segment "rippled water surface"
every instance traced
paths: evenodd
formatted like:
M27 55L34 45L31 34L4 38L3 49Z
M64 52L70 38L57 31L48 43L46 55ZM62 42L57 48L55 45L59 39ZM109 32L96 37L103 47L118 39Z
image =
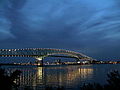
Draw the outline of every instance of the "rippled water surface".
M62 86L66 88L67 89L79 89L80 86L84 83L89 83L96 82L101 84L105 84L106 82L107 77L107 73L113 70L117 70L120 71L120 64L100 64L98 65L74 65L66 66L68 65L60 66L48 66L44 67L26 66L2 66L8 71L6 72L10 73L16 70L21 70L22 72L22 73L19 80L20 82L20 90L24 90L22 89L26 87L29 88L33 89L31 90L36 90L43 89L47 86L58 87L58 86ZM18 83L17 81L16 83Z

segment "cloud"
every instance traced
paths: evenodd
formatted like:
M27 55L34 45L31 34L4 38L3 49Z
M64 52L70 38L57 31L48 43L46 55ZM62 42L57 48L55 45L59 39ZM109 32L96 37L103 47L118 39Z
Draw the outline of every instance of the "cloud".
M5 39L9 39L8 43L10 47L19 47L17 48L24 47L40 47L65 48L77 50L80 50L91 55L98 54L98 56L102 55L103 51L106 51L112 47L112 46L118 48L119 43L117 42L120 40L119 36L120 34L119 30L120 24L120 15L118 1L112 0L91 0L93 1L87 0L22 0L18 1L14 0L6 0L5 5L2 4L2 13L0 13L1 20L0 25L0 31L2 40ZM9 46L4 46L5 42L1 46L7 47ZM111 53L107 54L110 55Z
M84 40L86 41L87 39L89 43L89 39L92 42L98 41L100 42L96 44L101 44L99 43L104 42L104 44L109 44L113 42L116 44L117 44L118 44L118 40L120 40L119 36L120 34L119 30L120 24L120 13L119 8L116 4L115 1L113 4L108 7L97 11L87 20L82 23L77 29L82 31L78 33L78 36L84 37L85 35L86 37ZM91 40L92 39L94 40ZM115 42L116 40L116 43Z
M2 18L4 17L0 18L0 22L1 20L0 25L0 40L4 40L10 38L14 38L14 36L10 31L11 23L7 20L5 19L7 18Z

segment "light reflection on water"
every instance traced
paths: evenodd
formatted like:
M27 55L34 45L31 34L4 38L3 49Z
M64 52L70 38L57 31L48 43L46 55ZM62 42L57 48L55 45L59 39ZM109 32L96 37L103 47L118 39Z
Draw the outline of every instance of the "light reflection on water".
M120 67L120 65L115 66L113 65L83 65L72 65L74 66L70 65L72 66L54 66L42 67L26 66L7 66L3 67L6 68L9 73L10 73L16 70L21 70L22 72L22 73L19 80L20 82L20 86L21 90L26 86L31 86L29 87L33 89L31 90L40 90L38 89L43 88L44 90L44 87L49 86L55 87L60 86L64 86L66 88L75 88L80 87L83 83L90 82L97 82L101 83L105 81L106 74L113 69L119 69Z

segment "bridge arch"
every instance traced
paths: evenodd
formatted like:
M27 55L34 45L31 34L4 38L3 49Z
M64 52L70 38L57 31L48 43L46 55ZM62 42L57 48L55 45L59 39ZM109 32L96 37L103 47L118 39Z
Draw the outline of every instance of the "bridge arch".
M42 58L52 55L57 54L62 55L66 55L77 58L79 60L84 59L89 60L92 58L88 56L81 53L68 50L60 49L45 48L26 48L24 49L0 49L0 56L3 57L33 57L39 60L42 60Z

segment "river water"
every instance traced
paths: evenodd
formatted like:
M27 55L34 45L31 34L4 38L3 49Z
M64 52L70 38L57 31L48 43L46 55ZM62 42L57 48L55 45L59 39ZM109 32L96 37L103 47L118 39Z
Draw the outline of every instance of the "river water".
M8 73L12 73L13 71L18 70L22 71L22 73L20 77L19 81L15 82L18 83L20 82L20 85L19 90L24 90L25 87L29 88L29 90L44 90L44 88L48 86L52 87L51 86L56 88L57 87L63 87L68 90L74 89L78 90L80 86L84 84L85 83L94 83L94 82L102 84L108 83L106 82L107 76L107 74L111 71L116 70L120 71L120 64L96 64L92 65L72 65L50 66L41 67L31 66L3 66L3 68L5 68Z

